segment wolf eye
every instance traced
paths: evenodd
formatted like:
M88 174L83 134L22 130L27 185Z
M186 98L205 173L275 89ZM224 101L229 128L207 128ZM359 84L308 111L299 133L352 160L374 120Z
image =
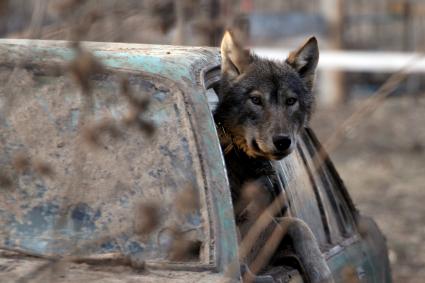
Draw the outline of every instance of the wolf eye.
M250 98L253 103L257 105L261 105L262 103L261 98L257 96L254 96L250 97Z
M297 99L295 98L289 98L287 99L286 99L285 103L287 106L291 106L295 104L297 101Z

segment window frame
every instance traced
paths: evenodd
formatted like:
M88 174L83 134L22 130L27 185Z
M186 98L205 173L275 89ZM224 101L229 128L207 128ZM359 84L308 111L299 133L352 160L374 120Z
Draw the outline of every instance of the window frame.
M322 153L324 157L323 162L317 170L317 174L320 180L323 184L324 192L321 192L322 194L321 198L328 197L332 207L331 206L332 211L325 210L326 214L334 213L338 223L338 228L342 238L333 240L334 245L357 234L356 228L357 224L358 212L353 203L344 184L331 160L330 160L329 156L320 143L311 128L305 128L303 135L303 141L306 145L306 148L310 156L310 158L314 160L312 153L313 150L315 155L320 152Z
M326 250L329 248L329 244L326 223L323 218L323 212L321 208L322 205L321 200L318 196L315 181L311 177L310 167L306 165L305 160L304 154L300 145L296 145L298 146L292 154L298 154L301 160L299 166L303 167L307 175L306 177L311 185L306 189L311 190L311 192L314 196L315 204L320 215L320 222L323 230L320 232L314 230L319 227L312 227L309 225L316 237L317 238L317 233L323 233L323 239L317 239L319 246L322 250ZM286 161L281 160L276 162L275 169L278 175L279 185L282 186L281 190L286 193L288 201L288 206L291 214L305 221L299 214L300 211L305 211L306 207L302 205L297 205L300 203L296 200L295 202L294 191L299 188L292 189L288 187L288 181L281 164ZM299 176L295 176L295 178L299 178Z

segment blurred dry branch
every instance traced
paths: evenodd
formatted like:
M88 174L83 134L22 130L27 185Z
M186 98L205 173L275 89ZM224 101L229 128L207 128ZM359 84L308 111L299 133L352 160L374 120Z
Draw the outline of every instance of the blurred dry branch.
M261 214L256 221L248 231L242 240L239 246L239 258L242 260L246 258L249 254L253 247L256 245L257 241L261 234L274 219L274 216L281 211L282 207L286 204L287 200L286 196L284 192L283 192L273 200L273 201Z
M146 267L145 262L141 263L131 259L132 258L120 253L108 253L96 255L82 256L57 256L41 254L18 248L13 248L2 246L0 246L0 250L3 256L12 258L18 254L46 260L46 262L32 272L29 273L21 278L19 282L34 282L33 280L38 278L39 276L46 275L45 273L54 273L58 263L66 265L68 263L83 263L93 265L128 265L142 272Z
M103 69L102 65L93 55L93 54L83 49L78 42L72 44L76 53L75 59L71 62L69 66L69 70L71 75L75 81L81 88L83 95L89 95L92 89L92 85L91 76L95 74L100 73Z
M123 121L125 125L130 126L136 126L141 131L146 134L147 137L151 137L155 134L156 126L150 121L146 119L143 115L146 111L149 106L150 102L149 98L143 94L136 96L132 91L128 79L124 78L121 81L121 91L122 95L126 97L130 107L129 111L127 115Z
M154 201L150 203L146 202L143 202L137 205L135 209L134 220L135 221L134 228L135 233L143 236L151 233L159 227L161 217L160 216L160 206Z
M126 127L136 126L148 137L155 135L156 127L145 115L151 102L148 97L133 91L127 78L121 80L121 93L128 100L129 110L126 117L122 121L105 120L95 123L90 123L89 111L92 107L93 87L91 77L104 71L102 64L93 54L82 48L79 40L85 40L170 43L187 44L217 45L223 28L236 22L247 36L249 27L246 19L237 15L237 2L184 0L180 1L138 1L128 4L122 2L104 1L101 6L99 1L65 0L56 1L26 1L21 3L24 17L28 18L28 25L23 27L16 26L12 31L12 37L22 37L72 40L76 57L69 65L67 70L81 90L83 113L80 117L78 128L83 141L95 147L103 147L111 140L119 140L123 135ZM285 193L280 194L268 208L264 196L255 184L247 184L240 202L235 205L237 211L245 210L253 222L241 242L239 258L246 258L259 241L262 232L275 221L275 215L287 204ZM413 65L415 58L409 66L389 78L374 95L365 101L353 115L339 125L333 134L324 144L324 149L328 152L333 152L346 138L349 133L371 115L400 84L407 76L406 69ZM84 248L102 242L105 238L90 241L74 251L76 255L63 258L43 256L20 250L14 251L49 260L46 264L24 276L19 282L46 279L48 273L61 273L61 267L68 262L81 262L95 264L102 262L128 264L140 269L145 269L144 262L133 261L127 256L121 253L104 255L98 258L78 256ZM32 169L41 176L53 178L56 174L55 169L44 159L19 151L12 159L10 166L13 170L0 168L0 189L14 187L14 176ZM201 243L197 240L187 236L187 233L174 229L172 235L172 243L168 255L171 260L191 260L198 256ZM133 229L140 235L150 234L158 227L160 220L159 204L140 203L134 210L135 223ZM66 188L68 194L76 194L76 200L85 197L82 182L86 160L84 148L79 143L74 145L75 149L70 186ZM13 93L19 91L19 86L34 83L31 76L24 70L16 67L6 80L6 99L1 110L3 115L13 108ZM265 247L249 267L256 275L267 262L280 241L284 237L287 227L278 225L270 237L264 241ZM189 186L179 194L175 203L176 215L183 216L199 208L199 196L194 188ZM284 7L297 10L306 9L310 11L317 10L318 4L310 1L271 1L262 5L271 10ZM363 33L357 32L365 26L347 30L347 39L356 45L356 38L371 36L383 37L382 33L367 31ZM9 10L12 6L16 8L18 1L0 0L0 26L5 18L11 18ZM406 6L409 1L393 2L389 5L397 16L399 11L417 15L421 14ZM352 281L355 270L350 267L343 271L346 283ZM318 169L323 163L325 155L324 150L316 156L315 163ZM123 232L119 231L115 234L108 235L111 239ZM385 1L370 4L381 7ZM348 5L366 5L352 2ZM418 43L424 36L418 36ZM360 233L365 229L358 227ZM365 9L361 7L352 11ZM6 30L0 27L0 32ZM407 37L406 33L400 33Z
M49 177L51 178L54 177L55 173L54 169L52 167L48 162L41 160L37 159L39 160L35 160L33 164L33 169L34 167L35 172L42 176Z
M358 282L358 277L357 272L354 266L348 266L343 269L342 274L343 282L350 283L354 283Z
M30 156L23 152L17 152L14 156L12 161L12 165L16 172L20 173L24 173L30 170L33 170L40 175L48 177L53 177L54 175L54 171L50 164L47 162L43 160L39 159L32 160Z
M84 1L82 0L60 0L52 3L50 9L52 9L56 11L61 14L65 14L70 12L69 11L75 10L79 5L83 4Z
M359 107L360 108L348 118L340 124L333 134L326 140L322 151L317 154L315 162L317 169L321 166L327 155L326 151L330 153L343 142L349 132L354 128L359 126L361 122L377 109L385 100L400 84L404 80L408 77L408 71L418 59L423 57L425 55L420 55L422 56L413 58L410 63L406 65L406 67L391 75L379 89Z
M32 13L31 20L29 27L29 35L27 35L31 38L39 38L41 35L42 30L47 8L47 5L48 1L38 1L34 3L34 5Z
M110 119L105 119L101 121L84 127L83 126L82 133L85 142L94 148L100 148L106 145L103 139L105 136L109 136L111 139L116 140L121 138L123 134L123 130L120 127L114 120Z
M253 274L257 274L266 267L269 262L271 258L276 252L279 245L286 234L289 226L288 226L290 222L278 222L274 227L273 231L269 237L263 244L262 248L259 253L256 257L254 261L250 265L250 270Z
M22 172L26 171L30 169L31 163L30 157L26 154L22 152L17 152L19 153L16 153L13 159L13 166L17 172Z
M13 182L11 176L5 171L0 171L0 189L8 189L12 187L13 186Z
M9 0L0 0L0 15L2 15L8 11L9 7Z
M54 272L56 269L56 267L59 263L60 265L59 260L48 260L33 271L19 278L16 282L19 283L40 282L44 281L51 282L50 278L54 276Z

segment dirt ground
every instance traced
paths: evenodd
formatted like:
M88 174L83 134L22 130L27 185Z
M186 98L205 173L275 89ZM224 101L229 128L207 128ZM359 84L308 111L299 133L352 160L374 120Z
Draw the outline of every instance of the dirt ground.
M425 282L425 210L425 96L421 97L388 98L374 113L362 118L358 126L350 129L341 144L334 150L330 154L354 201L360 212L373 217L387 238L394 282L407 283L416 283ZM352 103L331 110L318 107L316 114L312 121L312 125L323 144L342 121L355 111L364 107L364 99L358 99Z

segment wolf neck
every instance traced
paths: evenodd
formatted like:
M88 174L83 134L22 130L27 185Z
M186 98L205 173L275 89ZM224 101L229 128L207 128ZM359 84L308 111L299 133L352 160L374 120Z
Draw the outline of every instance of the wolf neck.
M220 143L223 151L225 155L226 155L235 148L232 137L226 130L223 126L221 122L217 122L216 120L216 125L217 131L219 138Z
M264 158L253 157L246 152L249 150L246 145L246 142L240 138L239 139L233 136L220 122L216 122L216 126L220 142L221 147L225 156L235 155L242 159L248 160L252 160L256 159L261 160Z
M250 155L250 150L247 145L246 140L242 137L232 135L232 131L226 128L226 123L222 119L222 112L219 106L214 114L214 118L220 142L220 144L225 155L228 155L231 151L238 155L243 155L247 158L251 159L255 159L254 155Z

